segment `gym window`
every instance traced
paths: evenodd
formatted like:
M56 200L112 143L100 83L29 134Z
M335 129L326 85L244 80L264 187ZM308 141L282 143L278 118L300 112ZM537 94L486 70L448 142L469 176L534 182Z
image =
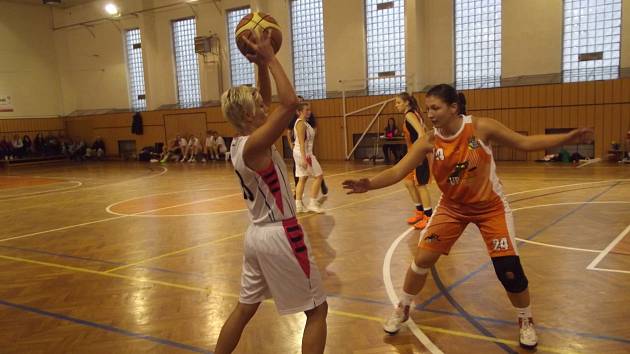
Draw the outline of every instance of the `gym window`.
M406 91L405 68L405 31L404 0L393 0L389 1L379 0L365 0L367 55L368 95L392 94Z
M183 107L193 107L201 105L199 70L197 58L194 46L194 39L196 35L196 22L195 18L188 18L186 19L176 20L172 22L173 42L175 58L178 98L179 105Z
M457 89L487 88L500 86L501 72L501 0L455 0L455 81Z
M254 67L239 50L236 44L235 31L238 24L243 17L252 11L248 6L244 8L227 10L227 19L229 51L230 63L231 81L232 86L247 85L254 86L255 82L254 73Z
M144 75L142 48L141 47L141 36L140 29L134 28L125 31L125 44L127 64L128 74L128 79L130 102L133 111L143 111L147 109L146 101Z
M294 82L297 93L308 99L326 98L325 65L325 60L323 26L323 15L322 0L291 0L291 21L293 52L294 74Z
M614 79L619 77L621 13L621 0L564 0L564 29L563 52L563 82L569 82Z

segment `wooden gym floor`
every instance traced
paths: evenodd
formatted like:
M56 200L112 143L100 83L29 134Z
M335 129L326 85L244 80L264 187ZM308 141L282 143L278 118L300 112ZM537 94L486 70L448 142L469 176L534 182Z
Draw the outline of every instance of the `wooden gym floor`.
M240 188L228 163L156 165L112 162L89 162L15 168L0 174L0 353L211 353L222 325L237 300L242 254L242 235L248 225ZM412 207L402 184L363 195L345 195L340 187L341 180L372 175L385 167L335 161L322 164L330 190L325 215L307 214L299 218L309 236L330 297L327 353L419 353L428 351L416 337L418 328L445 353L507 353L527 352L518 348L515 314L495 276L476 227L469 227L448 257L441 258L416 303L413 331L404 327L397 336L385 336L380 321L391 312L392 288L398 292L419 235L404 223ZM629 353L630 345L630 167L599 163L580 168L529 163L500 163L498 168L515 215L523 264L529 279L540 340L539 353ZM263 304L243 335L237 353L299 353L304 315L279 317L272 302ZM438 189L431 185L432 198L437 201Z

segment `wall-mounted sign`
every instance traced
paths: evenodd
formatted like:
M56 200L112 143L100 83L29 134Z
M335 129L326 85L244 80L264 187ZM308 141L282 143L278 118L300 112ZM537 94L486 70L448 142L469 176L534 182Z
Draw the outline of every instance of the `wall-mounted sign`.
M8 96L0 95L0 112L13 112L13 106L11 100L11 96Z

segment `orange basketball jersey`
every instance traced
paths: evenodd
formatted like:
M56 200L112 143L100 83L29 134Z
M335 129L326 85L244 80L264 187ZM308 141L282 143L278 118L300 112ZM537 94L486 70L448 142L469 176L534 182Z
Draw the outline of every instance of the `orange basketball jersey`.
M475 131L472 120L472 116L462 116L463 124L459 131L453 136L447 138L442 136L435 128L434 153L431 169L434 177L443 195L444 201L464 205L488 202L501 202L503 198L502 186L496 174L496 166L494 162L491 149L475 136Z

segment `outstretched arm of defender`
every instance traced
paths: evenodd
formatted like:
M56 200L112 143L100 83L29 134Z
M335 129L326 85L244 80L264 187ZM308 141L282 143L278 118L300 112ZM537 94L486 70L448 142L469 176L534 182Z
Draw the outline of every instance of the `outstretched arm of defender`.
M343 182L343 188L349 189L348 194L357 193L363 193L369 190L380 189L395 184L401 180L411 171L423 162L427 154L431 152L433 148L432 144L427 141L427 137L416 141L412 147L402 160L392 167L382 172L370 179L365 178L360 180L347 180Z
M485 138L484 140L496 142L502 145L518 149L524 151L536 151L566 144L586 143L592 141L593 131L591 128L580 128L564 134L557 134L535 135L528 136L522 135L508 128L501 123L493 119L487 118L476 118L476 128Z

